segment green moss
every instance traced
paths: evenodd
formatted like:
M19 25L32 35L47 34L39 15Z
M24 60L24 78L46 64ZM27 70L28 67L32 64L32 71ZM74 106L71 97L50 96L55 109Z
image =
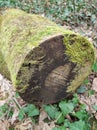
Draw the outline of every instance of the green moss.
M83 65L87 62L88 62L92 64L93 64L95 55L94 53L92 44L85 38L79 35L75 35L69 34L71 35L64 36L64 44L66 47L66 52L65 50L66 55L70 57L70 61L74 63L77 63L79 65L85 66Z
M90 74L92 66L95 60L95 54L92 43L91 43L85 38L77 34L72 35L72 34L69 35L65 35L64 38L64 44L66 47L66 49L64 53L69 57L70 62L76 63L77 65L76 69L74 71L76 72L77 69L77 74L73 80L72 82L71 80L70 86L67 87L67 92L74 92L82 83L86 77Z
M11 80L10 77L10 73L7 66L6 61L5 63L4 58L0 50L0 73L6 77L7 78ZM6 69L5 70L5 68L6 68Z

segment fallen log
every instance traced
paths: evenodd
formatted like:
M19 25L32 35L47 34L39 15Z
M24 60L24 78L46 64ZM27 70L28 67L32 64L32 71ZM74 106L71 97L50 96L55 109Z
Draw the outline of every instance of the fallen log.
M63 29L63 27L59 26L45 18L38 15L32 14L28 14L20 10L16 9L6 9L8 10L1 11L0 20L0 73L4 75L7 78L11 80L16 89L24 100L30 103L41 104L55 103L63 99L69 95L75 92L75 91L89 74L91 70L95 58L94 49L91 43L85 38L77 34L72 31Z

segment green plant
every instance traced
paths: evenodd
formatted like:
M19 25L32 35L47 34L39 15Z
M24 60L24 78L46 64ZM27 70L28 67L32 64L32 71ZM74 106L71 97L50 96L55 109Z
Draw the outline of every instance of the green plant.
M44 109L48 114L51 119L56 120L56 123L59 124L63 123L64 121L64 117L62 113L57 106L50 105L46 105L45 104Z
M79 95L75 94L72 100L67 100L69 101L64 100L58 103L60 104L56 105L46 105L45 104L44 109L48 114L51 119L51 120L55 120L55 121L58 126L53 128L53 130L66 130L64 129L69 128L71 130L76 130L74 129L81 130L88 130L86 129L90 130L91 126L89 125L88 120L90 117L90 115L86 112L86 108L85 105L80 104L79 101L78 96Z
M5 105L0 106L0 117L2 117L6 115L7 113L8 108L8 104L3 104Z
M32 118L33 120L33 116L34 117L39 115L39 111L36 107L36 106L32 104L28 104L28 105L20 109L18 117L19 120L23 120L24 117L27 116Z
M81 120L77 121L73 123L70 123L70 130L90 130L90 125L87 123Z
M55 127L51 130L66 130L66 127L64 126L58 126L60 127Z

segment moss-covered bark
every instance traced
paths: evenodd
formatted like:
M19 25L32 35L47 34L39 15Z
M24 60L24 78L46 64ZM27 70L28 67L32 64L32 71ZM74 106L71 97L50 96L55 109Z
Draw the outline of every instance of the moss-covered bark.
M42 103L52 103L60 100L67 96L70 93L74 92L76 89L83 81L88 75L90 73L92 65L95 59L93 46L87 39L69 30L66 30L45 18L41 17L42 16L32 14L28 14L22 11L15 9L8 9L4 11L0 17L1 24L0 33L0 72L8 78L11 79L15 87L20 94L23 99L29 102Z

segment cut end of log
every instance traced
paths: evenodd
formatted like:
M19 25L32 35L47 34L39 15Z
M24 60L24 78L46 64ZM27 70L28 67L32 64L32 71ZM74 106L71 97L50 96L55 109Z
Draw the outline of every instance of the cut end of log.
M83 39L84 43L83 45L83 42L80 44L76 43L77 40L82 41L81 37L73 34L72 35L66 36L68 35L64 36L60 35L49 39L40 44L40 46L34 49L27 55L18 73L16 81L17 81L18 90L20 93L21 97L25 100L30 103L34 102L37 104L45 104L58 102L66 97L76 90L77 88L83 81L88 75L90 73L92 64L93 64L94 59L92 58L94 53L91 47L91 50L90 47L90 43L88 44L87 40L85 41L84 37ZM69 52L68 54L68 51L72 51L73 50L71 57ZM68 42L64 43L65 39L67 39L67 37L68 37ZM76 37L75 41L71 40L75 38ZM67 47L69 43L69 50ZM69 42L72 43L70 46ZM88 52L84 54L85 53L83 51ZM85 47L84 45L85 43L86 45ZM74 47L76 48L74 51ZM79 56L79 57L76 56L80 55ZM92 52L91 54L89 53ZM80 54L82 53L83 55Z
M32 15L16 9L9 9L2 14L0 18L2 22L1 23L0 37L1 35L0 52L0 72L12 81L16 89L20 94L21 97L26 101L30 103L40 104L45 104L54 103L59 101L63 99L75 91L84 80L88 76L91 71L92 66L95 58L94 49L91 43L85 38L71 31L66 30L45 18L38 15Z
M75 77L76 72L73 71L74 67L76 67L76 63L73 63L69 61L69 57L67 55L66 57L65 50L66 48L63 43L63 38L65 38L61 35L60 35L47 40L40 44L40 46L34 49L27 55L18 73L16 81L17 81L18 91L22 94L20 94L26 101L31 102L49 103L59 101L60 99L64 98L64 92L66 91L68 84L70 80L70 78L72 82L74 75ZM26 96L25 94L26 92ZM63 94L63 97L62 96Z

